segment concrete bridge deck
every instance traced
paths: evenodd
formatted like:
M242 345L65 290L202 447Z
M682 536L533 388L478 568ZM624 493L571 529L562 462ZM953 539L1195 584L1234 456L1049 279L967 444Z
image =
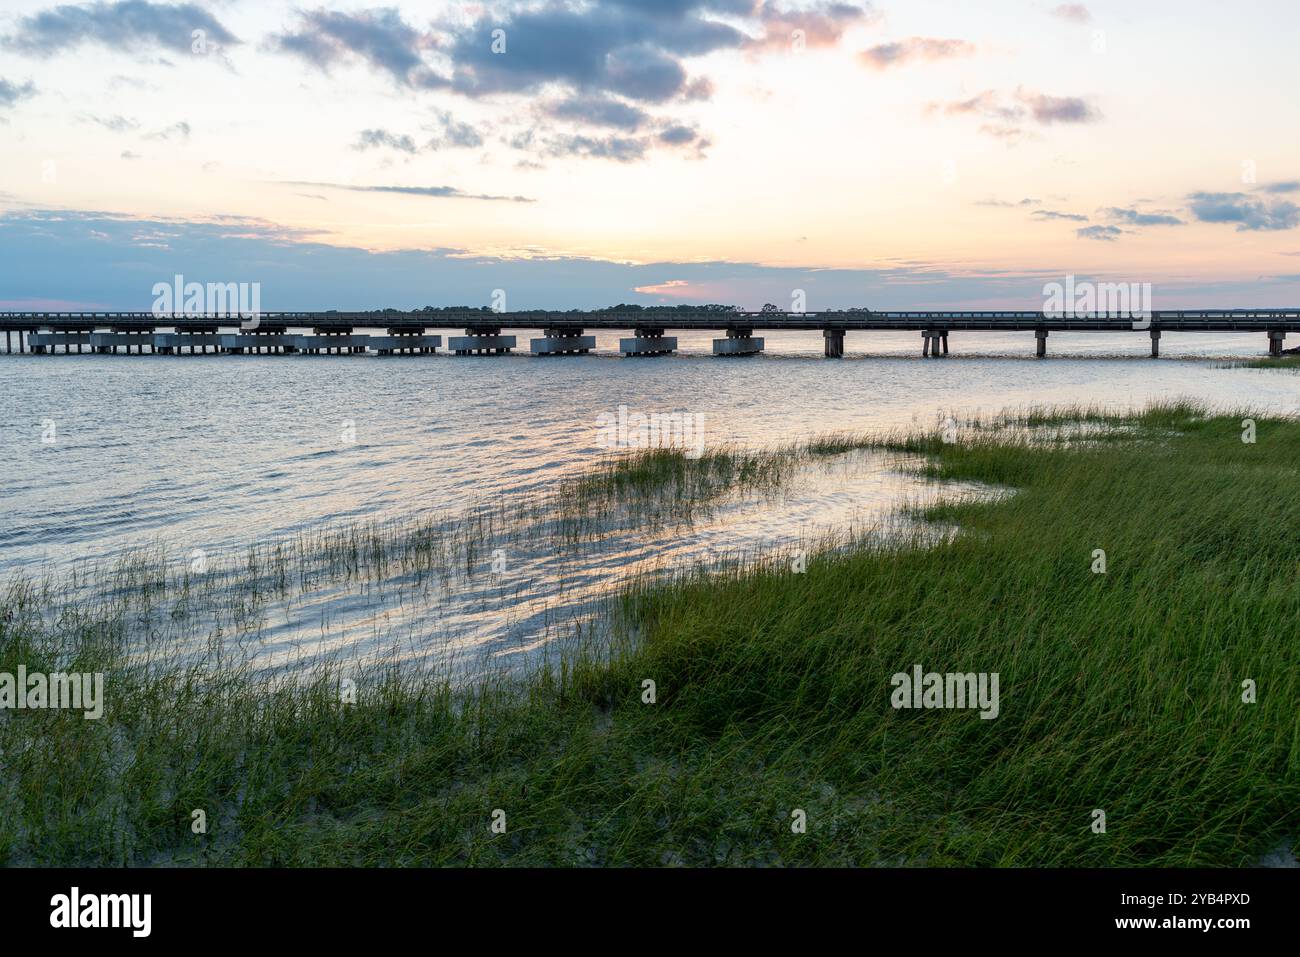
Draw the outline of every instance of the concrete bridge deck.
M822 329L917 331L932 328L977 330L1122 331L1133 328L1132 320L1093 315L1057 317L1038 311L899 311L843 310L818 312L753 312L695 309L650 309L631 311L527 311L499 312L473 310L344 312L338 311L298 311L260 312L260 327L280 331L289 327L344 332L353 328L434 329L563 329L567 330L652 328L676 330L719 330L733 327L777 331ZM101 329L151 331L165 328L196 332L235 328L240 322L239 315L156 315L150 312L12 312L0 312L0 330L92 331ZM1201 332L1300 331L1299 309L1234 309L1156 310L1151 312L1151 326L1168 331Z
M913 331L922 333L923 355L946 355L951 331L1022 331L1035 333L1038 356L1045 356L1047 336L1053 332L1126 332L1149 337L1154 357L1163 333L1264 333L1270 354L1280 354L1287 333L1300 333L1300 309L1245 309L1156 310L1141 322L1095 314L1059 315L1039 311L973 310L932 311L855 309L818 312L745 311L718 309L675 309L493 312L488 310L380 311L284 311L259 313L255 325L236 314L155 314L151 312L0 312L0 331L5 332L6 352L12 352L15 334L19 353L28 345L41 353L63 344L65 351L112 352L119 346L184 355L184 346L239 342L227 351L338 352L433 352L436 337L408 340L414 348L402 349L400 336L424 336L427 330L463 330L465 334L448 340L456 354L500 354L515 348L515 336L502 335L502 330L542 329L544 336L530 341L535 355L582 354L595 347L591 330L635 330L634 337L620 339L620 349L628 355L659 355L674 352L677 343L665 331L721 331L726 337L713 340L716 355L746 355L762 352L763 340L754 331L822 331L826 357L842 357L846 332ZM356 329L382 330L385 335L369 337L353 334ZM335 349L321 337L344 336ZM290 336L290 330L306 331L307 336ZM311 345L298 349L297 339Z

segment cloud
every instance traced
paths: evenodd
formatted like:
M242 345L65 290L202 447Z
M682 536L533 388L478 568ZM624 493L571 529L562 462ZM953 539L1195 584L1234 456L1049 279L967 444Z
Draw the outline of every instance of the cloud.
M1058 123L1088 123L1098 121L1101 117L1100 112L1081 97L1059 97L1017 89L1016 99L1028 107L1034 119L1041 124L1046 125Z
M800 9L783 9L761 1L757 3L737 3L737 7L749 6L756 8L763 33L761 37L750 41L745 45L752 50L792 49L799 45L806 47L830 47L838 44L846 30L852 26L879 22L883 17L869 4L858 4L839 2L824 2Z
M602 96L578 95L546 105L543 109L546 114L556 118L574 121L586 125L614 128L627 131L636 131L650 120L650 116L646 111L621 101Z
M408 87L450 90L470 97L504 93L532 94L549 84L560 84L574 92L619 94L643 102L663 102L683 92L688 82L682 58L743 46L750 38L738 28L704 16L706 12L748 13L745 3L703 1L644 4L614 0L580 11L558 1L516 10L505 15L485 14L474 20L438 24L438 30L422 33L391 9L343 13L321 9L300 12L297 26L272 38L273 48L297 55L323 70L350 60L363 62ZM425 51L434 51L445 65L436 70L425 60Z
M185 121L178 121L170 126L146 135L144 138L148 140L169 140L175 137L188 140L191 134L192 129L189 123Z
M701 155L711 143L698 130L683 124L668 124L653 134L592 136L578 133L549 135L538 139L527 133L522 142L514 144L520 148L539 149L544 156L555 157L576 156L625 162L632 162L644 158L649 151L658 146L673 148L694 147L695 155Z
M1023 138L1035 138L1035 134L1029 132L1020 127L1010 124L1000 124L990 123L979 126L979 132L1002 140L1009 146L1013 146L1019 143Z
M658 135L659 141L670 145L681 146L697 142L700 134L694 129L680 124L676 124L665 128Z
M975 45L966 41L957 39L944 39L915 36L904 40L878 44L858 54L859 60L873 69L882 70L912 62L930 62L972 55L977 51Z
M1075 230L1078 238L1102 241L1114 241L1124 234L1119 227L1108 225L1094 225Z
M118 133L129 132L138 129L140 125L137 120L119 115L115 115L106 117L92 114L82 114L80 118L84 121L98 125L112 132Z
M120 155L121 158L127 160L132 160L139 159L140 155L130 150L124 150Z
M1284 194L1300 192L1300 181L1284 181L1263 185L1259 188L1264 192L1272 194Z
M443 111L435 114L434 125L425 128L435 131L435 135L428 143L429 149L458 148L476 148L482 146L484 142L483 138L475 127L467 123L456 120L450 112Z
M35 93L35 87L30 81L19 84L0 78L0 108L8 108L13 106L21 100L31 96Z
M1300 224L1300 206L1285 200L1268 201L1239 192L1229 193L1196 192L1189 195L1191 211L1198 221L1210 223L1235 223L1238 231L1270 231L1292 229Z
M1030 214L1033 219L1041 221L1054 221L1061 220L1065 221L1084 222L1088 222L1088 217L1084 215L1067 213L1053 210L1035 210Z
M962 100L928 103L924 111L926 115L960 116L967 115L981 117L989 121L978 127L981 133L1003 139L1012 145L1027 135L1021 124L1030 121L1042 126L1096 122L1102 118L1101 113L1084 98L1071 96L1059 97L1018 87L1013 94L1007 95L995 90L986 90Z
M161 88L155 84L140 78L131 77L125 75L119 74L113 76L109 81L109 88L115 90L126 88L126 89L143 90L156 92Z
M172 4L152 3L147 0L119 0L119 2L98 2L80 5L66 4L19 19L15 33L0 41L7 48L33 56L51 56L87 43L114 49L136 50L155 45L177 53L191 53L194 30L204 30L207 42L230 46L240 44L239 39L208 11L196 4Z
M750 38L737 27L702 16L708 5L682 3L661 7L606 3L581 11L553 2L539 8L521 10L506 18L487 16L452 31L446 53L451 65L450 73L429 83L472 97L503 93L532 94L553 83L589 95L618 95L640 103L663 103L684 93L689 80L683 59L744 46ZM504 48L491 43L495 29Z
M506 97L550 98L542 114L572 125L549 139L554 149L574 155L623 158L645 155L651 146L675 146L685 139L680 118L648 115L647 109L710 99L714 86L707 76L691 76L687 61L720 51L757 52L786 45L825 46L839 42L846 28L877 17L868 5L821 1L789 9L761 0L598 0L581 6L559 0L542 0L533 4L513 3L487 11L481 6L464 6L469 15L436 21L427 30L415 27L393 9L339 12L322 9L299 11L291 27L271 37L270 48L292 54L325 71L346 63L364 64L406 89L448 92L475 99ZM582 127L606 128L625 135L594 137L580 132ZM660 135L634 139L627 136L653 126ZM440 145L466 145L446 136Z
M1086 23L1092 21L1092 14L1083 3L1064 3L1059 5L1052 10L1053 16L1076 23Z
M420 54L424 42L420 33L405 22L395 9L367 10L353 13L319 10L299 12L300 22L297 30L271 36L270 47L297 56L322 70L353 60L358 60L389 76L401 86L418 85L422 77L429 75Z
M702 149L706 144L698 130L687 124L656 119L642 109L612 98L578 96L545 105L542 110L546 115L588 126L609 128L619 132L602 138L577 133L555 136L544 136L541 141L549 155L577 155L628 161L641 158L656 144L672 147L683 147L693 144ZM632 136L647 128L657 130L652 136ZM518 144L526 149L534 143L531 136Z
M414 154L417 150L416 144L411 136L403 134L399 135L391 133L383 129L368 129L360 131L356 142L353 146L354 150L362 151L374 148L388 148L407 153Z
M455 187L445 186L413 186L381 185L369 186L321 182L285 181L285 185L341 190L357 192L397 194L433 198L462 199L519 203L532 203L536 200L521 196L513 196L467 193Z
M434 113L434 120L423 128L435 134L422 145L418 145L412 135L396 133L380 128L362 130L352 148L359 151L384 148L413 155L423 151L434 151L447 148L474 148L483 145L483 138L473 126L456 120L449 112Z
M539 133L535 130L524 130L504 141L511 147L531 154L549 157L579 157L610 160L627 163L643 159L651 150L659 147L681 149L692 149L698 158L712 143L695 128L685 124L666 122L656 120L654 132L632 133L619 132L601 136L573 132ZM524 164L524 168L541 168L534 160Z
M1018 106L1003 104L1001 94L993 90L987 90L963 100L951 101L946 103L934 102L927 104L926 112L930 114L939 113L946 115L977 115L995 119L1008 120L1017 119L1024 116L1024 110Z
M1032 206L1040 204L1041 200L1034 198L1024 198L1018 201L995 200L994 199L975 201L974 205L979 206L1002 208L1011 208Z
M1157 213L1145 213L1133 208L1109 207L1099 211L1100 214L1113 221L1126 223L1139 226L1168 225L1172 226L1185 225L1184 221L1173 215Z
M541 145L544 154L552 157L575 156L610 159L620 162L629 162L643 158L649 145L647 138L615 135L596 137L579 134L563 134L547 138Z

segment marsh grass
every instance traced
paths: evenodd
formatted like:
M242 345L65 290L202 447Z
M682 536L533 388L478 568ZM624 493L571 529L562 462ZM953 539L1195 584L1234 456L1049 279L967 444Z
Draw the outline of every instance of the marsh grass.
M46 604L59 585L12 584L0 611L0 668L105 670L107 711L100 722L60 712L0 712L0 859L10 863L431 864L620 864L1243 865L1300 831L1300 669L1296 668L1300 614L1300 422L1256 415L1258 442L1241 442L1240 416L1176 403L1129 415L1083 409L1043 410L962 424L955 443L927 430L813 440L799 454L835 454L851 446L925 456L927 477L1016 488L993 502L953 498L916 511L959 532L888 540L868 535L810 555L804 575L772 561L633 584L622 594L614 629L568 644L526 677L500 675L457 689L443 675L390 662L328 663L303 680L252 673L236 660L177 665L161 644L141 662L126 653L131 605L177 589L146 560L126 571L105 605L67 606L52 623ZM919 663L927 670L1000 673L1001 716L985 722L973 711L893 711L889 676ZM587 505L663 486L704 494L734 466L651 455L588 484ZM327 539L328 567L358 574L378 559L435 563L438 545L368 547L366 537ZM249 555L246 571L287 585L302 569L292 555ZM808 833L791 833L791 809L807 811ZM494 808L507 811L507 833L489 832ZM1241 702L1242 680L1257 682L1258 704ZM191 833L193 810L207 811L208 833ZM356 703L339 703L343 679L356 681ZM1095 808L1107 812L1106 834L1089 830ZM1091 573L1096 548L1107 551L1108 573ZM655 681L657 702L642 703L644 680ZM743 473L766 481L774 464Z
M1295 371L1300 369L1300 354L1291 353L1276 357L1262 357L1232 361L1224 364L1224 368L1284 369Z
M203 655L214 644L251 646L263 637L269 620L330 589L382 594L375 605L443 607L451 594L488 567L497 548L514 554L539 549L575 563L613 531L633 529L644 535L688 527L708 517L720 502L740 495L772 493L788 480L797 456L788 451L755 452L720 447L694 459L675 449L648 449L605 458L587 472L561 481L549 492L476 503L456 513L434 511L398 519L332 524L208 554L186 553L162 541L127 547L108 559L81 561L67 567L48 567L10 583L31 593L30 607L42 609L46 626L56 626L68 613L116 623L123 640L137 650L158 647L175 657L186 642Z

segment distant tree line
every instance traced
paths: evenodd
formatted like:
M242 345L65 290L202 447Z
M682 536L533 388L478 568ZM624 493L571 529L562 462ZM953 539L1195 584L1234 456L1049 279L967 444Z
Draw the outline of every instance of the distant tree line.
M547 310L522 310L568 313L576 314L634 312L685 312L706 311L724 313L740 312L739 307L733 305L715 304L693 305L686 304L645 306L636 304L621 303L616 305L591 309ZM492 308L485 306L426 306L411 311L421 313L464 313L468 312L493 313ZM399 312L403 310L387 308L376 312Z
M738 313L742 311L738 306L714 303L698 305L687 304L667 305L645 305L621 303L616 305L591 309L547 310L522 310L528 311L576 314L623 313L631 312L650 313L699 312ZM489 306L435 306L427 305L413 310L403 310L391 307L363 311L369 314L401 314L476 313L491 314L495 311ZM781 313L789 311L773 303L765 303L760 311L764 313ZM869 308L851 307L846 312L870 312Z

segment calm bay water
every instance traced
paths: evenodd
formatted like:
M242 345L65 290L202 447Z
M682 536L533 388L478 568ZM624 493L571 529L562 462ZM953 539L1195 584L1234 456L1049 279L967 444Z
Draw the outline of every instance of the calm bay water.
M215 554L329 523L408 517L543 491L559 477L589 468L607 454L601 446L597 417L618 410L702 414L707 445L777 446L829 431L872 431L1037 404L1086 403L1122 408L1186 396L1217 406L1300 413L1300 377L1285 371L1222 368L1222 360L1261 355L1267 343L1256 335L1165 335L1160 360L1149 360L1146 335L1052 334L1048 360L1035 360L1032 334L953 333L949 358L922 360L919 334L849 334L844 360L824 360L820 333L769 334L764 356L725 360L708 355L710 335L681 334L676 356L628 360L615 353L617 333L600 333L600 351L587 357L149 356L0 356L0 444L5 480L0 491L0 575L115 554L129 544L164 540L182 556L197 548ZM270 614L260 637L272 658L298 653L307 640L333 648L388 639L396 629L412 654L431 640L498 651L534 648L553 627L638 568L671 558L690 561L749 544L802 540L850 523L873 522L924 489L883 457L862 456L806 475L779 500L737 499L688 531L621 532L581 567L549 568L544 554L521 555L511 582L484 579L398 611L382 599L331 589ZM53 444L40 441L48 419L56 426Z

